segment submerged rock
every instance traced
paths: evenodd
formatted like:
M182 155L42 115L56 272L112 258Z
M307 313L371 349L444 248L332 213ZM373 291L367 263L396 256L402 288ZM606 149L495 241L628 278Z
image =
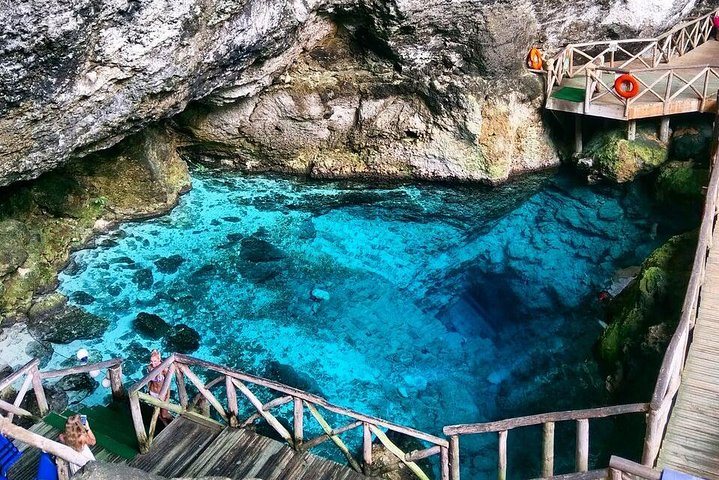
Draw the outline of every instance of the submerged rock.
M169 324L159 316L155 314L144 312L140 312L133 321L133 328L141 335L148 338L157 339L162 338L171 328Z
M152 270L148 268L144 268L135 272L132 279L139 289L147 289L151 288L154 282L154 279Z
M249 237L241 240L241 247L240 258L254 263L274 261L284 259L287 255L280 249L269 242L255 237Z
M95 297L86 292L82 291L73 292L70 296L70 299L75 303L79 305L88 305L95 302Z
M273 360L266 364L263 376L279 382L319 396L323 396L320 386L314 378L304 373L297 371L293 366Z
M176 254L168 257L163 257L155 261L154 263L157 268L159 272L166 274L171 274L176 273L179 268L185 261L185 259L180 254Z
M68 305L65 297L59 294L54 294L44 297L35 303L29 313L28 327L35 337L41 340L55 343L66 344L79 339L90 339L100 337L106 330L109 325L108 320L92 314L74 306Z
M167 351L187 354L192 353L198 349L200 345L200 337L197 331L185 324L177 324L169 330L164 339L164 347Z
M657 199L664 203L672 205L678 205L693 206L699 209L702 204L704 197L703 187L708 186L709 174L709 169L698 167L693 161L685 162L671 161L661 167L656 182L656 193Z
M98 382L87 373L81 373L77 374L73 374L63 377L57 381L56 386L67 392L69 391L74 392L85 392L89 393L95 390L99 384Z

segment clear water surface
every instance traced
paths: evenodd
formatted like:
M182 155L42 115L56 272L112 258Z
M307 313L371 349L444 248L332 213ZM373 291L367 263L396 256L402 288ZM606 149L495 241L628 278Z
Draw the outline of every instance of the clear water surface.
M674 231L673 219L655 207L641 185L584 187L567 174L532 175L500 187L315 182L284 178L194 172L193 189L169 215L138 223L129 223L96 241L96 247L76 252L61 279L60 290L71 298L95 299L82 307L112 321L104 338L55 346L60 355L70 355L82 345L107 357L118 355L129 359L126 372L138 379L146 362L145 348L163 348L162 341L145 338L133 331L132 321L139 312L155 313L172 324L186 323L201 333L201 346L193 355L306 388L338 404L437 434L445 424L493 420L512 415L601 405L604 384L591 359L591 349L602 328L598 292L611 288L618 270L638 264ZM465 461L466 478L494 477L494 452L488 458ZM488 444L495 453L496 439L463 443L466 459Z

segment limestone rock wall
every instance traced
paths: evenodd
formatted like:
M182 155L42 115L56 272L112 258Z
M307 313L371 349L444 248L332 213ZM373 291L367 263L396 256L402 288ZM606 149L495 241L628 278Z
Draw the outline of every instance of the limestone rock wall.
M328 36L328 25L346 28L356 44L376 53L406 82L415 82L401 99L420 126L425 125L431 138L422 148L397 147L395 155L418 154L427 177L456 169L456 155L483 156L488 166L466 167L468 178L479 178L478 170L507 171L506 155L523 155L525 149L511 145L544 143L545 133L538 131L518 140L517 133L536 128L539 88L527 89L522 65L528 47L537 41L550 50L568 41L632 34L654 35L694 9L694 0L652 0L650 9L644 1L532 0L508 1L418 0L146 0L35 0L0 4L0 186L36 177L71 160L110 146L151 123L181 113L190 101L204 99L208 104L243 103L268 89L273 90L258 101L270 102L268 95L278 95L271 85L303 54ZM543 156L546 145L519 159L508 170L517 171L557 161ZM370 91L361 97L366 112L374 101L386 117L399 108L400 98L393 100L395 107L384 105L388 95ZM349 147L349 154L364 155Z

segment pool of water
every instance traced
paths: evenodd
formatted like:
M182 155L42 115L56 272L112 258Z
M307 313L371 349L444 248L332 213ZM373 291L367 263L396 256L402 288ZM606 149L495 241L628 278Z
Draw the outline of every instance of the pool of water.
M96 247L74 253L70 267L60 275L60 290L92 312L112 321L104 338L57 346L58 360L82 346L104 355L130 358L126 372L138 379L146 362L146 348L163 348L162 341L145 338L133 330L133 320L139 312L155 313L171 324L185 323L201 333L201 346L192 355L303 387L341 405L439 435L446 424L495 420L504 416L600 405L604 399L603 381L591 359L591 348L601 331L602 308L596 296L613 285L617 271L637 264L678 228L671 217L656 207L640 185L583 187L567 174L532 175L500 187L311 182L287 178L194 172L193 189L169 215L138 223L129 223L96 240ZM471 479L493 474L496 458L467 460L464 468ZM484 443L468 442L462 456L476 455Z

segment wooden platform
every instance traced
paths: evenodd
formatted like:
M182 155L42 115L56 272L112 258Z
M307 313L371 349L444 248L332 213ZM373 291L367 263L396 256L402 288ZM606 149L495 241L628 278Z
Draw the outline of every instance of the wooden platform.
M719 250L715 248L709 256L699 312L677 399L672 411L657 463L658 467L666 467L708 479L719 479ZM713 240L715 246L719 240L719 229L716 229Z
M592 101L590 105L585 105L584 101L576 101L559 98L563 96L561 90L567 88L585 91L586 85L586 75L580 74L573 78L565 78L560 85L554 88L545 105L546 109L607 118L629 120L695 112L716 112L716 100L712 98L704 102L698 99L696 94L691 88L687 88L668 104L668 110L664 110L664 103L650 93L638 98L626 111L623 103L612 95L605 95L601 98ZM677 70L684 79L692 79L708 65L719 65L719 42L712 39L684 55L673 59L669 63L659 64L663 68L691 67L692 68ZM666 97L668 81L661 80L653 89L660 97ZM664 71L642 73L641 78L651 85ZM716 92L719 88L719 78L710 77L707 86L707 92ZM604 83L611 86L614 81L614 73L608 72L602 75ZM676 91L686 84L676 77L671 84L672 91ZM637 64L636 68L646 68L642 65Z
M198 416L180 416L158 435L148 453L135 458L129 465L152 473L168 477L184 477L217 476L235 479L256 478L264 480L359 480L368 478L346 466L308 453L299 453L284 444L244 429L227 428Z

